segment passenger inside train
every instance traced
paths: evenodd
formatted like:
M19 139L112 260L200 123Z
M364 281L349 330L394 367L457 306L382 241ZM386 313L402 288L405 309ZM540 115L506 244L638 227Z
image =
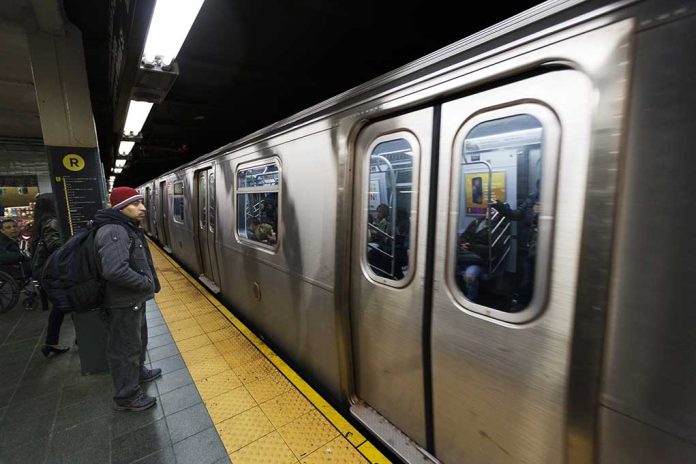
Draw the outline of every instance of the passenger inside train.
M238 233L241 238L254 241L274 248L277 244L278 202L279 172L277 163L273 163L239 170L237 176L237 187Z
M410 258L409 258L412 201L414 189L412 182L413 176L413 151L408 141L403 138L377 144L372 152L370 160L368 217L367 226L367 261L373 273L377 276L391 280L402 280L408 275Z
M469 301L506 312L519 312L531 303L534 292L534 279L538 231L538 217L540 209L540 187L542 156L542 125L534 116L522 114L482 123L471 129L465 139L461 157L458 231L458 239L454 272L456 282L464 297Z
M476 218L476 219L470 223L466 230L459 236L457 254L457 265L456 275L467 298L472 302L476 302L478 298L478 293L479 283L482 277L489 279L489 274L484 274L484 268L486 268L490 258L490 250L488 244L489 232L489 222L486 217Z

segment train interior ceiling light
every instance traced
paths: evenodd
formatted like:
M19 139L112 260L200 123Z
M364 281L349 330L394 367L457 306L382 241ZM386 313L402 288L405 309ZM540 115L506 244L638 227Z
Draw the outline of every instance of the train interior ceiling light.
M115 162L115 166L118 168L122 168L125 166L126 160L124 159L117 159Z
M142 58L145 63L157 63L165 67L169 66L176 57L203 3L203 0L158 0L156 4L148 33Z

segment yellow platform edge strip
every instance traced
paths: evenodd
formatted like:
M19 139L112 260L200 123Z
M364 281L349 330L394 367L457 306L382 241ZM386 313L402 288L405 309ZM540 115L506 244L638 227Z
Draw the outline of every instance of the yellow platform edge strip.
M171 256L157 247L161 255L191 283L270 361L307 399L351 444L360 454L373 464L387 464L391 462L320 395L277 355L242 322L237 318L201 284L178 264Z

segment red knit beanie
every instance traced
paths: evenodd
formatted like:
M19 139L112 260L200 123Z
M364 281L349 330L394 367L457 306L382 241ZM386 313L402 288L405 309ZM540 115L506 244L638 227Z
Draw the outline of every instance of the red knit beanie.
M136 190L130 187L117 187L112 190L110 197L110 201L112 209L120 210L124 208L130 204L134 202L143 200L143 196Z

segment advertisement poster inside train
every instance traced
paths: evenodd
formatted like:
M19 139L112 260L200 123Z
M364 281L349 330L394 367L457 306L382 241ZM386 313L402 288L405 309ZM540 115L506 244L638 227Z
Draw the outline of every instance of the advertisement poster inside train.
M505 181L505 172L493 172L489 200L489 187L488 189L489 176L488 172L465 173L465 182L466 214L469 216L484 216L489 202L499 201L506 202Z
M368 211L375 211L380 203L387 203L386 186L386 179L384 173L371 173L369 181L368 202Z

